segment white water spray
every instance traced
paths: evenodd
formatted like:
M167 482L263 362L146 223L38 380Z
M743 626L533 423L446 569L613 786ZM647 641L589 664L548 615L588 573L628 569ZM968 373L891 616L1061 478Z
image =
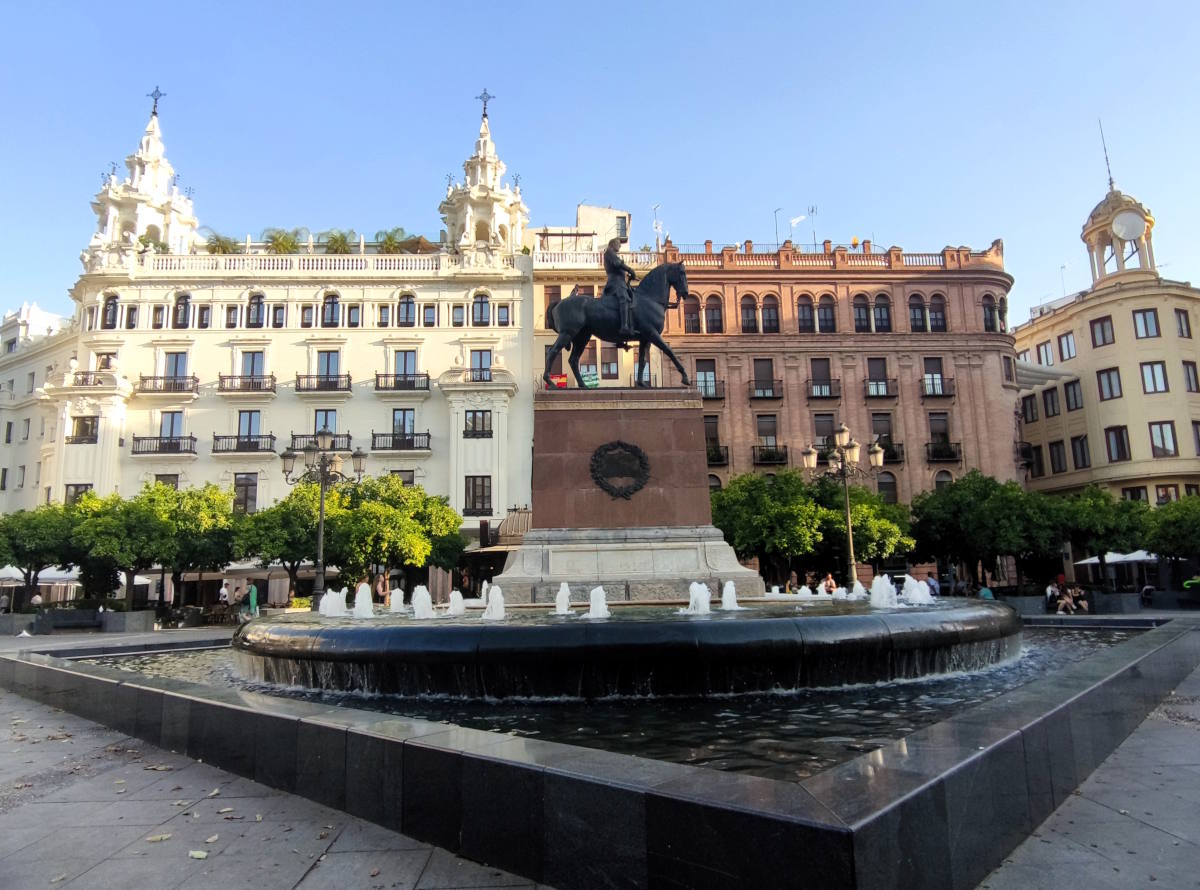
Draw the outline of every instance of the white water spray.
M726 581L722 590L721 609L724 611L736 611L741 610L745 607L738 605L735 584L731 581Z
M893 608L897 606L897 597L895 588L887 574L876 575L872 582L870 594L870 604L872 608Z
M692 582L689 587L689 605L684 609L679 610L679 614L700 615L706 615L710 613L711 605L711 593L706 585L696 582Z
M447 609L447 615L453 617L461 616L465 614L465 606L463 597L461 592L457 590L452 590L449 597L449 601Z
M321 615L327 617L343 617L347 616L346 599L346 591L344 587L340 592L332 589L326 591L319 600L318 610Z
M353 614L354 618L371 618L375 617L372 593L368 584L361 584L356 590Z
M412 595L412 601L413 617L416 619L431 619L435 617L430 593L424 585L419 585L414 588Z
M391 613L402 613L406 611L404 600L404 592L402 588L397 587L392 590L390 596L390 604L389 608Z
M562 582L556 596L555 605L555 614L560 615L566 615L571 613L570 602L570 591L567 582Z
M601 585L592 589L589 594L589 609L585 617L596 619L601 618L609 618L611 613L608 606L604 589Z
M485 609L482 616L483 620L505 620L505 606L503 594L500 587L494 585L489 588Z

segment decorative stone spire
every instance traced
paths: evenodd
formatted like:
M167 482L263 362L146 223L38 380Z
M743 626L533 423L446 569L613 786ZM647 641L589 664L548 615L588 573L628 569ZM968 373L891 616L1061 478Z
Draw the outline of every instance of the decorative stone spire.
M446 198L439 206L451 248L461 253L484 251L506 254L520 250L524 227L528 221L528 209L521 200L519 191L502 182L506 167L497 155L485 107L473 153L463 164L465 179L463 184L448 184Z

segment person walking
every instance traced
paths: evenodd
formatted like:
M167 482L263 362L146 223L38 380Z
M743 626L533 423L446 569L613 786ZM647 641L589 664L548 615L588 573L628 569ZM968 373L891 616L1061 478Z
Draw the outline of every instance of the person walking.
M258 591L256 585L252 579L249 582L247 594L249 615L252 617L259 617L258 598Z

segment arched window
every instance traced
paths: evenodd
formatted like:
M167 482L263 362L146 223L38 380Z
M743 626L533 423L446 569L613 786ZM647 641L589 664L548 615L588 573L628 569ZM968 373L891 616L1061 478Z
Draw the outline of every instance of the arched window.
M398 306L397 319L397 326L402 327L411 327L415 326L416 313L414 300L412 296L405 296L400 299Z
M883 501L889 504L894 504L898 502L897 481L895 475L890 472L885 471L880 473L877 478L877 491Z
M186 294L180 294L176 296L172 318L172 327L178 329L184 329L188 328L190 319L190 295Z
M798 329L800 333L811 333L815 332L815 322L813 302L811 297L805 296L801 296L797 302L797 311Z
M101 322L102 329L115 329L118 324L118 297L114 295L106 296L104 301Z
M994 299L989 295L985 295L982 300L983 314L983 324L985 332L998 332L998 327L997 314Z
M762 303L762 332L766 334L769 333L779 333L779 316L778 301L776 296L764 296Z
M472 326L488 326L490 322L490 314L489 299L486 293L477 293L474 297L472 305Z
M821 297L818 306L818 330L822 333L836 333L837 328L836 321L836 304L832 295L826 294Z
M340 306L339 296L335 293L330 293L325 295L322 306L322 313L321 326L331 328L338 327L340 319Z
M854 297L853 302L854 328L856 333L871 332L871 326L870 307L868 299L865 295L860 294Z
M887 332L891 332L892 328L891 317L891 307L890 300L885 294L878 294L875 300L874 311L874 329L876 333Z
M721 491L722 485L720 478L713 474L708 474L708 483L710 491Z
M698 298L693 296L689 296L684 299L684 333L701 333L700 310L700 303Z
M723 324L722 301L720 297L713 295L707 298L705 304L705 328L708 333L723 333Z
M741 333L746 334L754 334L758 332L757 305L754 296L746 296L741 299L740 306Z
M264 325L264 300L262 294L252 294L249 299L246 318L246 326L249 328L262 328Z
M945 300L943 296L939 294L933 294L930 299L929 306L929 330L932 332L946 332L947 328L945 306Z
M927 328L926 307L923 299L919 294L914 294L909 298L910 322L910 330L913 332L926 332Z
M951 484L953 480L952 474L948 471L942 470L935 475L934 482L935 490L940 490Z

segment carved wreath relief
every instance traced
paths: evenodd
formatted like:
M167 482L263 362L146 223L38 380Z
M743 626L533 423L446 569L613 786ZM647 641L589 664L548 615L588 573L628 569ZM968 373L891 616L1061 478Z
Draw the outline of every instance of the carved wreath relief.
M632 495L644 487L649 478L649 461L644 451L635 445L621 441L614 441L602 445L595 450L591 458L591 476L598 486L615 498L630 499Z

